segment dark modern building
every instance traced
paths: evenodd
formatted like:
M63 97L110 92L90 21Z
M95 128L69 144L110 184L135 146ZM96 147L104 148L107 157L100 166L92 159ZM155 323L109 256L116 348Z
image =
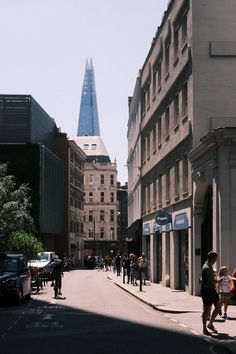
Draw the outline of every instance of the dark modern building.
M35 222L36 233L43 243L46 250L56 250L56 240L63 231L63 211L64 207L63 200L63 161L55 154L54 145L55 136L59 133L55 122L30 95L0 95L0 163L8 163L8 173L15 175L17 184L27 183L31 189L32 208L31 212Z

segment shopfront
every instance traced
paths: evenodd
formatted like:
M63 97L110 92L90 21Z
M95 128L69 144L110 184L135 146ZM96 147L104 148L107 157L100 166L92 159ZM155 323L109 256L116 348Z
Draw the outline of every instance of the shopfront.
M189 231L188 233L189 223L187 213L183 213L175 215L173 224L174 236L176 240L176 251L175 257L177 257L176 263L177 267L177 280L178 278L177 287L178 289L188 291L189 287Z

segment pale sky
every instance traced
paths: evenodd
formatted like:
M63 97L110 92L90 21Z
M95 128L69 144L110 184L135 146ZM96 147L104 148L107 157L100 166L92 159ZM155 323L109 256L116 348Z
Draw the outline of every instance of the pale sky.
M0 31L1 35L0 64L0 94L31 94L50 116L54 118L58 126L71 137L76 136L82 86L85 68L86 58L92 58L94 68L100 128L100 133L110 156L111 160L117 159L118 173L118 180L124 183L127 179L127 168L125 167L127 155L128 96L132 96L137 75L143 64L150 48L152 40L161 21L164 12L167 8L168 0L0 0Z

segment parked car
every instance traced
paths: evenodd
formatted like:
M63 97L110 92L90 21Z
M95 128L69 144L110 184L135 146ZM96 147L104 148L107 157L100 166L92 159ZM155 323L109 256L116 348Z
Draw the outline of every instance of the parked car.
M28 265L30 269L38 269L39 274L40 273L44 273L44 275L46 278L50 278L50 276L52 269L52 264L55 258L55 252L48 251L44 251L46 252L39 253L37 259L28 261Z
M27 264L23 254L11 253L2 253L0 256L0 300L12 300L19 305L23 298L30 298L31 294L31 274L27 266Z

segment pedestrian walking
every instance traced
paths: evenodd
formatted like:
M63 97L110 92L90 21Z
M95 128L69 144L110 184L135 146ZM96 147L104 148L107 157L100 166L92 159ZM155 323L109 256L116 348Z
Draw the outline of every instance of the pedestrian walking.
M54 287L55 297L56 299L57 295L62 295L61 290L62 286L63 268L63 263L61 259L56 255L54 259L53 266L52 274L54 283Z
M117 276L120 276L121 268L121 257L119 253L118 253L115 259L115 263L117 274Z
M219 277L218 275L219 285L220 305L220 314L223 317L221 318L227 319L227 311L231 295L230 290L230 282L236 280L236 278L232 277L228 274L228 270L227 266L222 266L219 271ZM224 307L224 314L222 315L222 307Z
M131 281L133 285L138 285L137 280L139 275L139 271L137 257L135 254L131 253L130 256L131 261L130 263L130 267Z
M147 261L145 253L141 253L143 254L139 257L138 262L140 278L140 281L142 281L143 285L146 285L146 279L147 265Z
M201 295L203 303L202 323L203 325L203 334L208 335L212 334L207 330L209 329L217 334L217 331L214 326L213 323L218 314L220 310L219 295L216 290L216 284L220 281L215 277L215 273L212 266L216 262L217 258L217 252L210 251L207 256L207 260L203 266L201 272ZM212 305L214 305L214 309L211 315L208 325L207 326L207 321L210 315Z

